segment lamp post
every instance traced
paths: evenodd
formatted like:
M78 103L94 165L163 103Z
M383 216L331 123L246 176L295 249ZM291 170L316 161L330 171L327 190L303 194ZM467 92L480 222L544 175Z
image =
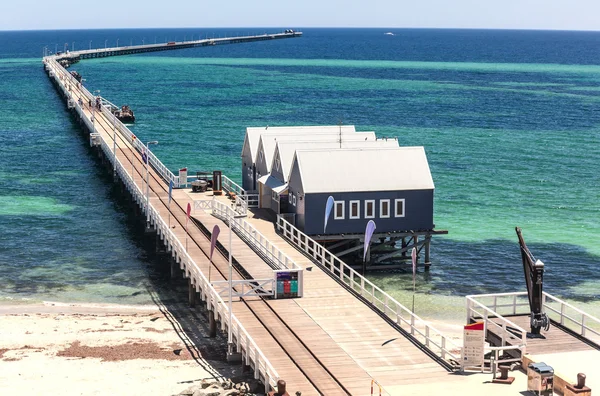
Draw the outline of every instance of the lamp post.
M113 111L113 157L114 155L113 162L113 178L117 177L116 176L116 162L117 158L116 153L116 115Z
M97 96L99 95L100 91L101 90L95 90L94 93L94 100L92 103L92 124L93 128L92 132L95 133L95 111L97 100Z
M149 141L146 145L146 161L145 159L146 165L146 185L147 183L146 190L146 210L147 214L146 223L146 227L149 228L150 221L149 200L149 156L150 152L149 149L149 145L154 145L158 144L158 141Z
M229 246L228 250L229 254L229 274L228 278L229 286L229 303L228 307L229 311L228 340L228 353L229 355L233 354L233 346L232 323L232 297L233 293L232 276L232 231L234 218L235 219L246 217L246 215L238 215L228 213L229 221Z
M119 45L119 38L117 38L116 42L116 46L118 49Z
M107 41L109 40L105 39L105 50L107 47Z
M92 39L91 41L90 39L89 44L89 50L91 50Z

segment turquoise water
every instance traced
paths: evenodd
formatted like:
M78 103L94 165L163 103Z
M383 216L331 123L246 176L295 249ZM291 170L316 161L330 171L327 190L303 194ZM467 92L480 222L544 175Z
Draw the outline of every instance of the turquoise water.
M130 104L138 117L132 131L143 140L159 140L154 152L173 170L186 166L193 171L219 168L239 181L241 147L246 126L281 125L354 124L358 130L375 130L378 136L397 136L401 145L424 145L436 186L435 228L449 230L448 236L435 237L432 246L432 272L418 274L416 311L427 317L463 319L465 294L524 290L524 280L514 227L519 225L532 252L547 265L546 291L575 301L596 314L600 313L600 243L600 164L600 58L594 53L600 33L407 30L390 38L378 30L311 30L299 39L91 60L73 66L86 78L86 86L118 105ZM0 245L0 300L47 299L87 301L147 302L151 262L106 181L43 73L38 59L7 55L0 62L0 232L9 238ZM374 274L369 277L404 303L410 305L412 285L408 272ZM59 32L83 38L120 35L122 41L125 32ZM48 44L42 31L30 41Z

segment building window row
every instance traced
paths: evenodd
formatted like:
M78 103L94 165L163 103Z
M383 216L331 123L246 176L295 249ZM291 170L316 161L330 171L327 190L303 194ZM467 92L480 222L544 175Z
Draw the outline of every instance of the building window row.
M390 218L393 210L394 217L405 217L405 199L395 199L393 209L391 206L391 199L381 199L379 202L379 218ZM361 200L349 200L349 211L348 215L349 219L361 219ZM375 204L376 200L365 200L362 206L364 211L362 218L369 219L375 218ZM345 207L345 201L335 201L334 208L334 219L338 220L345 219L346 214Z

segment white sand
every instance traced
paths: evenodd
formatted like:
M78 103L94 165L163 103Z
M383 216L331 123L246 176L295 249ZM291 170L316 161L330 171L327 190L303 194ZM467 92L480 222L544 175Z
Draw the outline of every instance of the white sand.
M222 379L221 375L229 376L239 373L240 366L234 368L218 361L208 363L207 359L222 359L224 356L197 356L194 360L193 355L209 355L215 340L206 339L207 348L201 348L202 352L186 349L186 336L175 330L180 324L174 324L154 306L144 307L45 304L37 305L0 306L0 395L133 395L169 395L178 393L203 379ZM180 349L179 356L174 352Z

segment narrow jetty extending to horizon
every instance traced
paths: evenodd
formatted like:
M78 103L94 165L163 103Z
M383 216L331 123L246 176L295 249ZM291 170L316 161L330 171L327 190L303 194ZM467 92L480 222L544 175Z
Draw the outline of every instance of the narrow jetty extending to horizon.
M222 181L222 191L191 192L186 174L175 175L149 150L154 141L142 142L105 107L96 105L96 98L59 63L67 57L85 59L97 57L123 55L125 50L107 49L82 58L82 51L43 57L44 68L75 120L79 122L91 148L120 186L123 194L131 199L132 209L170 268L172 277L187 278L189 305L208 316L211 336L216 337L220 328L229 345L227 358L250 367L268 390L275 387L279 379L286 380L290 394L299 390L304 395L368 395L378 388L380 394L392 395L405 394L407 389L470 389L483 386L480 381L452 374L460 370L465 351L462 343L433 327L291 224L279 220L276 227L258 210L250 209L242 187L224 175L215 172L215 180ZM505 349L524 354L526 345L516 342L512 344L484 346L493 356L481 361L481 371L489 371ZM468 320L482 321L489 327L499 315L472 296ZM560 324L570 320L568 304L551 297ZM582 313L582 337L592 332L598 319ZM512 339L506 322L502 322L494 332L504 344ZM239 38L219 39L223 43L238 43L257 40ZM128 47L129 53L149 52L146 46ZM214 236L217 250L212 255L211 240ZM514 296L513 310L520 306ZM168 44L154 50L170 49ZM215 225L222 231L217 235Z

